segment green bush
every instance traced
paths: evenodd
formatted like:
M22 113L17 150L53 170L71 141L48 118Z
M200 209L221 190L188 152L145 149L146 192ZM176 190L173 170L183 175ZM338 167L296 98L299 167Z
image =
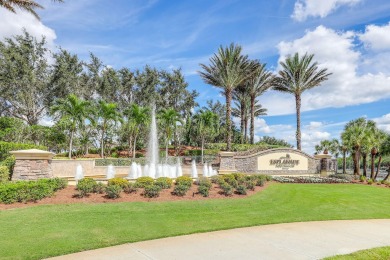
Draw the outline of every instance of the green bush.
M120 193L122 192L122 187L118 185L112 184L110 185L108 185L105 190L107 197L111 199L115 199L120 197Z
M198 193L199 193L204 197L208 197L209 195L209 193L210 187L209 187L205 185L201 185L199 186L198 187Z
M55 191L61 189L66 186L66 181L56 178L54 179L42 179L35 181L24 181L10 182L0 183L0 202L7 204L10 204L16 202L34 202L42 199L46 197L50 197Z
M2 166L6 166L8 168L9 172L9 179L11 179L12 178L13 170L16 160L14 156L13 155L6 157L0 164Z
M185 184L178 184L174 187L173 194L178 196L182 196L186 195L187 192L190 188L191 187Z
M119 186L123 189L129 185L129 183L126 179L117 177L113 178L108 180L108 186L115 185Z
M360 182L362 182L366 181L366 176L362 176L364 175L360 176L360 180L359 178Z
M173 183L172 179L171 179L167 177L161 177L159 178L155 181L155 185L157 185L161 187L163 189L167 189L171 188L171 187Z
M215 184L218 184L222 179L223 181L223 177L220 175L212 175L214 176L210 177L211 182Z
M94 184L93 191L93 193L99 194L103 194L106 190L106 185L105 185L101 182L97 182L95 186Z
M4 166L0 166L0 182L5 182L9 181L10 172L9 171L8 167Z
M255 188L257 182L255 181L248 180L244 182L244 186L245 185L247 189L252 190L252 191L256 189Z
M191 187L191 186L193 182L192 178L188 176L181 176L177 178L176 179L175 184L181 186L179 185L184 185L190 187Z
M123 188L123 191L127 194L133 193L137 193L138 189L135 183L131 183L129 182L127 186Z
M159 197L160 191L162 190L160 186L156 185L149 185L144 188L144 192L143 193L144 197L151 198Z
M86 178L79 180L76 186L76 190L77 189L79 193L78 196L80 197L84 197L88 195L89 193L93 193L97 184L97 183L94 179L90 178Z
M115 158L119 158L119 156L117 152L113 152L111 155L111 157Z
M371 185L375 182L371 179L369 179L367 182L367 184Z
M233 193L233 187L227 183L226 182L222 184L221 183L220 187L222 190L222 194L224 194L226 196L231 196Z
M146 177L141 177L137 178L136 183L135 181L136 187L141 188L145 188L146 186L150 186L154 184L154 179L150 177L144 176Z
M236 193L242 195L246 195L247 193L247 187L244 185L238 185L236 189Z
M200 178L196 181L197 186L198 185L201 186L205 186L209 188L209 190L212 186L212 183L208 178L202 177Z
M225 174L227 175L223 175L223 177L224 181L235 188L238 186L238 182L233 174Z

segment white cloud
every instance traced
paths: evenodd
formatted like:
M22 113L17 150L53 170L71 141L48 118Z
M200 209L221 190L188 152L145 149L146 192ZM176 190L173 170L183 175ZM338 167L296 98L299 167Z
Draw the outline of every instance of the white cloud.
M319 17L324 18L337 9L341 6L345 5L352 6L362 1L360 0L299 0L295 2L293 14L291 16L294 20L301 21L305 21L309 16L315 17Z
M323 126L323 123L321 122L311 121L313 122L310 122L308 126L307 126L309 130L314 130L319 128Z
M20 10L15 14L1 7L0 12L1 21L0 32L0 40L2 40L6 37L9 38L15 35L22 34L23 27L33 36L39 39L43 36L45 36L49 47L54 49L54 40L56 39L56 35L54 30L46 26L40 21L30 14L26 12Z
M383 57L379 55L375 56L357 50L354 42L356 39L356 33L352 31L342 32L337 32L323 26L318 26L315 30L306 32L304 36L290 42L282 42L278 45L280 56L279 61L283 61L287 55L298 52L302 55L305 53L311 53L315 54L314 60L318 62L320 68L327 68L332 74L327 81L323 82L321 86L317 87L305 92L302 96L302 111L305 111L329 107L341 107L373 102L382 99L390 97L390 70L383 68L376 68L372 73L366 65L363 73L359 70L365 63L367 59L371 62L385 62ZM294 99L291 95L280 93L272 93L272 100L265 100L264 105L268 110L270 115L293 113L295 112L295 103Z
M390 113L388 114L382 116L382 117L372 119L377 123L378 128L383 130L390 134Z
M359 35L360 40L364 43L366 47L376 51L390 50L390 21L388 24L383 26L371 25L366 26L365 32Z

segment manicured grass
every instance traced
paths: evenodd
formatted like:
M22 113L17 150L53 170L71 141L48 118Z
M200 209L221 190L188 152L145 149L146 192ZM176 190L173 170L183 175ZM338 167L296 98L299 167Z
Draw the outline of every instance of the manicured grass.
M375 248L371 249L358 251L351 254L334 256L335 257L324 258L324 260L368 260L372 259L379 260L386 260L390 259L390 247L378 247L380 248Z
M327 184L273 184L265 190L253 196L242 199L229 199L194 201L117 203L93 204L52 205L10 210L0 212L0 258L35 259L130 242L208 231L275 223L323 220L349 219L390 218L390 189L364 185L342 184L331 185Z

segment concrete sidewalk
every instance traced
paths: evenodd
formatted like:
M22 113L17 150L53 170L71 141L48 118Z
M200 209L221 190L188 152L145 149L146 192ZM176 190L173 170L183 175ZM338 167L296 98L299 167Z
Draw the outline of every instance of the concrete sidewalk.
M322 221L278 224L235 229L167 238L121 245L62 256L51 259L133 259L183 259L187 260L194 259L210 259L214 260L223 259L318 259L325 257L340 254L345 254L364 249L383 246L390 246L390 219L382 220Z

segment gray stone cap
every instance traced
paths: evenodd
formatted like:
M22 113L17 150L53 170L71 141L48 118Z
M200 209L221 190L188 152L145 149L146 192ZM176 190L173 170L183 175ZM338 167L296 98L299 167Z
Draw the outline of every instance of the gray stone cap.
M316 158L300 150L292 148L272 148L274 149L269 149L256 152L252 154L241 155L236 153L235 158L248 158L265 154L280 152L284 152L291 153L299 154L306 157L313 159L318 159L320 158Z
M219 155L222 157L233 157L235 154L235 152L231 152L223 151L224 152L219 152Z
M318 154L314 156L315 158L320 159L324 159L322 158L329 159L332 157L332 156L328 154Z
M37 159L35 160L44 159L50 160L54 157L55 153L50 152L42 150L36 149L26 149L28 150L24 150L10 151L10 153L14 155L16 159L27 159L27 160L31 159L32 160Z

